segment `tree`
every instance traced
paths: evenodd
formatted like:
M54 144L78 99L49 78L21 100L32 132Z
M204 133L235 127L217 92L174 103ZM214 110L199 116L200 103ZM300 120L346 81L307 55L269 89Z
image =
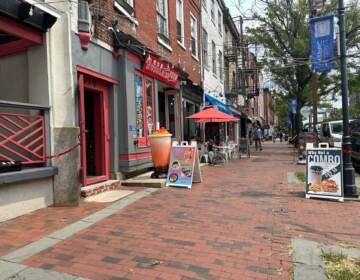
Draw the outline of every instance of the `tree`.
M263 46L265 51L261 63L264 69L269 71L281 94L279 96L284 103L289 104L291 99L296 99L297 103L297 112L295 120L295 133L298 134L301 130L302 121L300 111L303 106L311 105L312 101L311 94L311 84L312 72L310 62L310 27L309 29L310 11L308 1L302 0L279 0L275 1L267 0L260 0L262 13L254 11L253 18L257 23L256 27L247 28L248 39L251 43ZM333 100L339 92L340 88L340 80L338 77L339 72L333 73L323 73L319 75L319 88L318 92L319 100L332 98ZM360 15L357 1L352 3L352 9L347 11L347 27L348 33L359 22L360 28ZM348 42L350 48L354 48L359 46L360 40L358 34L354 32ZM336 10L337 1L333 1L325 7L324 14L331 12Z

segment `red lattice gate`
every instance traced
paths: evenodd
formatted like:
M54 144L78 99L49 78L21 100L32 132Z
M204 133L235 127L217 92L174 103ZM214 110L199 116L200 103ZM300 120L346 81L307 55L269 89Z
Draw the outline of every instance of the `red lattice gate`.
M20 161L24 164L31 164L44 163L46 159L45 156L46 152L45 141L45 134L44 117L39 115L11 114L13 113L0 113L0 160L11 161Z

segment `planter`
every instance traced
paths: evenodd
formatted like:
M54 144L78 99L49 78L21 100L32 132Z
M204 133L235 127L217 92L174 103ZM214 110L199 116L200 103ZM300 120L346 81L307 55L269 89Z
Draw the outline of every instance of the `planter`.
M166 178L167 176L168 168L170 159L171 145L171 134L162 134L160 135L153 135L149 136L151 149L154 172L151 176L153 178Z

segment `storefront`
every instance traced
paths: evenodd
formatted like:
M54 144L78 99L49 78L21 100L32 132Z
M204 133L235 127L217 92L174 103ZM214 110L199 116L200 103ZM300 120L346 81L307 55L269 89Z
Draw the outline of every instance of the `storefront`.
M192 85L190 81L188 81L183 85L181 87L182 109L182 128L183 134L182 139L186 141L190 141L194 139L201 139L201 125L190 119L187 119L187 117L195 113L199 112L203 102L203 92L201 87Z
M149 135L157 128L164 127L168 129L175 139L180 141L182 136L181 123L181 94L179 84L179 71L171 64L166 61L160 59L149 51L145 56L143 50L147 48L130 35L120 32L113 33L119 45L121 79L120 80L120 93L118 101L119 115L119 123L118 130L120 135L119 151L118 172L124 174L136 172L152 167L151 148L150 150ZM124 45L123 42L131 42L132 46ZM141 46L140 48L134 47L134 45Z
M53 166L49 156L52 152L52 131L50 125L51 121L49 112L53 109L50 94L51 77L48 72L50 66L46 63L50 58L50 41L48 31L62 15L59 11L44 3L40 3L35 7L26 1L13 1L0 1L0 123L0 222L53 204L58 197L54 194L54 177L57 173L57 168Z

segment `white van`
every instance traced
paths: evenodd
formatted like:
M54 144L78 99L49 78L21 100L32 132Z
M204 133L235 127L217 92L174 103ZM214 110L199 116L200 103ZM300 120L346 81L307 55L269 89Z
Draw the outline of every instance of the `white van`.
M344 121L340 120L338 121L334 121L324 122L319 125L319 128L318 133L320 142L330 143L329 144L329 146L334 147L334 143L343 141L342 140L343 130L343 122ZM350 122L352 121L351 119Z

